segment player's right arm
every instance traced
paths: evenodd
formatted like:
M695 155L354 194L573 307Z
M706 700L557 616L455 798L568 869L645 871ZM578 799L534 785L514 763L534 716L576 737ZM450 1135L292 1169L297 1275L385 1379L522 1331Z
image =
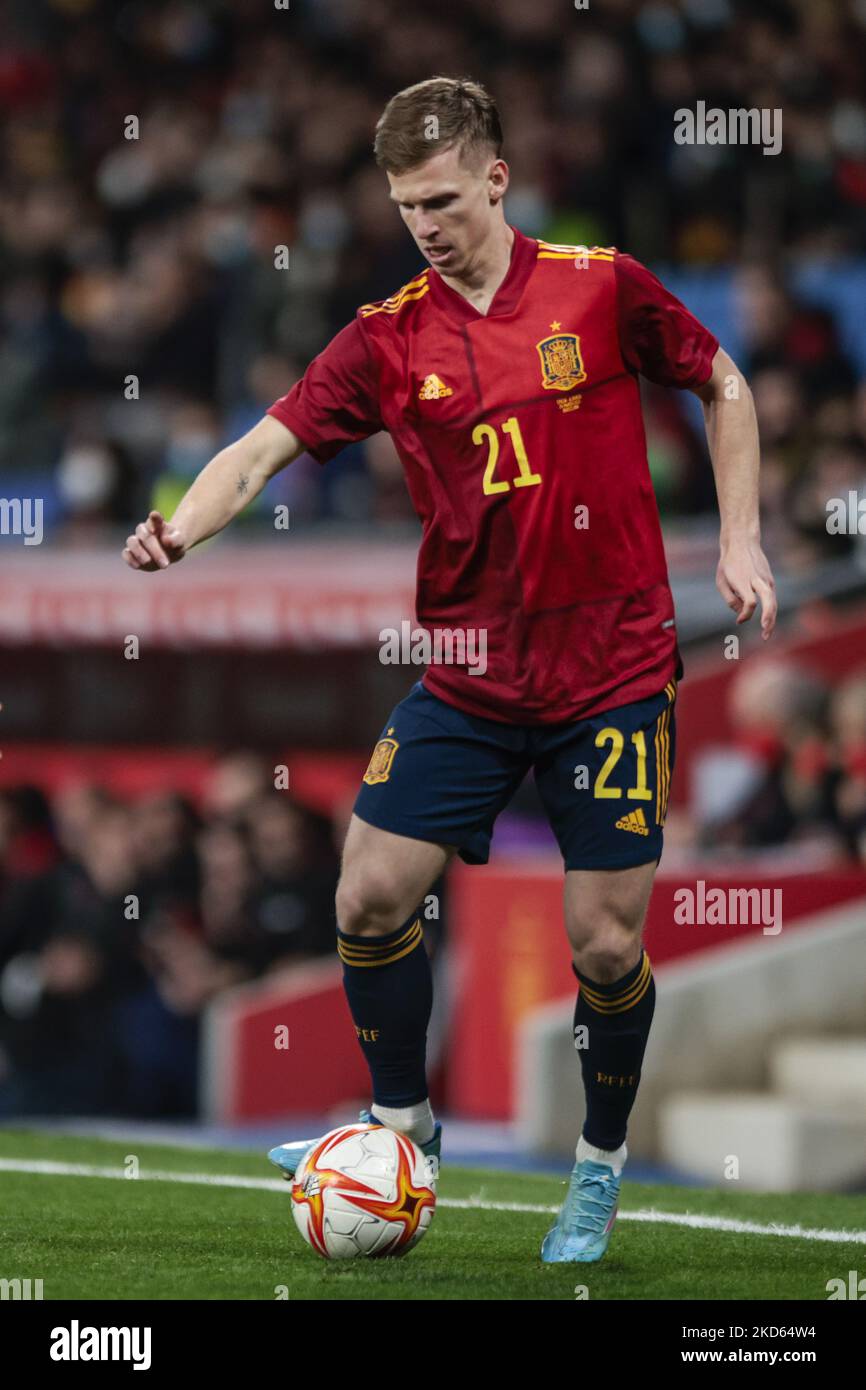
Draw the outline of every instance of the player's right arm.
M170 521L166 521L159 512L152 511L127 539L122 558L134 569L148 571L166 568L184 556L189 549L223 529L263 488L268 480L302 453L305 447L289 427L267 414L244 436L215 455L196 478L182 499Z

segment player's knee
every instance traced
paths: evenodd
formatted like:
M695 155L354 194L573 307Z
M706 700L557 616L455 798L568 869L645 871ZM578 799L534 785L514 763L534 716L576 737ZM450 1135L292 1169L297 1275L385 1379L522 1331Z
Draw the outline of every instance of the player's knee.
M574 964L580 974L599 983L613 983L625 976L634 966L639 958L639 946L632 945L626 952L613 949L587 950L574 953Z
M395 920L400 911L398 887L394 875L386 868L380 869L368 865L358 869L344 869L339 882L336 895L336 914L339 929L348 934L359 934L391 931L401 923Z
M582 974L600 983L615 981L629 972L639 958L641 922L623 918L621 914L599 914L592 921L576 916L569 923L569 938L575 967Z

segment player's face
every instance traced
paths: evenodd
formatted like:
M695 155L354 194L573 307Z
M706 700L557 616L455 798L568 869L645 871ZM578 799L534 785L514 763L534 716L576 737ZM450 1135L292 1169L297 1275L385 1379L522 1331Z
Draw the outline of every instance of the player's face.
M500 215L499 204L508 184L508 167L502 159L481 156L469 163L461 161L459 149L451 148L436 155L415 168L398 175L388 174L391 198L399 206L402 217L421 252L429 262L445 275L459 279L471 272L475 260L484 249Z

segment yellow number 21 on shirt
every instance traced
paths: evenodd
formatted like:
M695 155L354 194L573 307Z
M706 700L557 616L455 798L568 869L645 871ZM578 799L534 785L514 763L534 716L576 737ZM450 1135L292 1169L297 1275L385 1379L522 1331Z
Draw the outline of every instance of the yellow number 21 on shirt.
M510 481L502 479L496 481L495 474L500 449L499 438L495 428L483 422L475 427L472 434L472 442L479 446L486 441L488 446L488 457L483 480L483 490L486 496L509 491L512 485ZM515 488L540 484L542 480L540 474L532 472L517 419L513 415L502 424L502 432L510 436L519 471L512 481Z

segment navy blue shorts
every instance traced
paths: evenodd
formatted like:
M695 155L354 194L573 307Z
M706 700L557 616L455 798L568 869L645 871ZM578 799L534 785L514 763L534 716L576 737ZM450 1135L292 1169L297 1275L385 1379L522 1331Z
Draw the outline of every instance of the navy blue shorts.
M677 687L673 680L658 695L573 722L544 725L512 725L467 714L428 692L419 681L394 709L374 749L354 809L360 820L396 834L455 848L467 863L487 863L494 824L530 768L567 869L621 868L659 860L675 750L674 705Z

